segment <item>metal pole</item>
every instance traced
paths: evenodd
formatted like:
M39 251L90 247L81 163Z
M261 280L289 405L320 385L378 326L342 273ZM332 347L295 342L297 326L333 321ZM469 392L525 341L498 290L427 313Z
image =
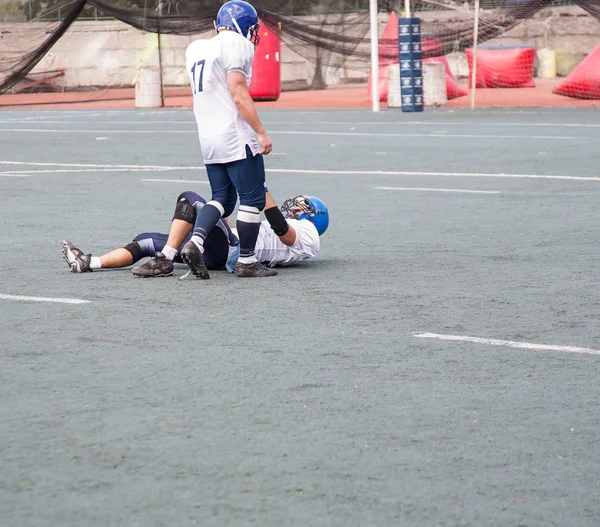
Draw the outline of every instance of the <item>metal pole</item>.
M161 103L161 107L165 108L165 99L163 78L162 59L161 35L160 32L160 19L157 19L157 29L158 51L158 55L159 71L160 81Z
M370 25L371 47L371 81L372 111L375 112L380 112L379 72L378 31L378 11L377 0L370 0Z
M471 91L471 109L475 109L476 78L477 72L477 56L478 36L479 14L479 0L475 0L474 30L473 43L473 61L472 68Z
M405 16L406 18L410 18L411 17L410 4L410 0L404 0Z

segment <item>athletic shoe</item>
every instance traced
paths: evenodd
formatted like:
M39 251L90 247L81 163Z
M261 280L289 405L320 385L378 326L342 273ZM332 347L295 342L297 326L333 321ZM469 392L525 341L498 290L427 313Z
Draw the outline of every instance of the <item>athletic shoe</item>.
M90 267L91 254L85 255L81 250L76 248L70 241L66 240L62 242L62 252L63 258L69 266L71 272L76 273L91 272L92 270Z
M276 270L267 267L257 261L251 264L243 264L238 261L236 268L236 276L241 278L246 277L265 277L274 276L278 274Z
M181 252L181 258L189 267L194 276L200 279L209 279L210 276L204 262L202 254L198 246L191 240L186 243ZM188 273L181 278L187 277Z
M132 273L136 276L145 278L152 277L162 277L171 276L173 273L173 262L164 256L164 254L160 252L156 252L154 258L152 258L142 265L132 269Z

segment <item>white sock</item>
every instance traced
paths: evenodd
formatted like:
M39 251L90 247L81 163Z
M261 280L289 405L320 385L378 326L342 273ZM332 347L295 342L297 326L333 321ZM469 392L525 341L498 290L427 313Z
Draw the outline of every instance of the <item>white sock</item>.
M178 250L167 245L165 245L162 251L161 251L164 256L168 259L172 261L175 257L177 254Z
M96 257L92 256L90 260L90 268L93 269L101 269L102 267L101 262L99 257Z
M194 235L193 235L191 239L192 242L199 248L201 253L203 254L204 253L204 249L203 245L204 241L200 236Z
M240 257L238 258L238 262L244 264L251 264L257 262L257 258L255 256L251 256L249 257Z

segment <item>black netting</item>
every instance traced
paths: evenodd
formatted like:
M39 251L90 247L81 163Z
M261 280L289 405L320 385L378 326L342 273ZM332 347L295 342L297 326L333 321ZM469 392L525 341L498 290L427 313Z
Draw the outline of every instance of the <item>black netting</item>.
M215 15L222 2L216 0L46 0L0 0L0 93L7 91L32 70L76 20L96 20L117 19L144 32L177 35L206 35L212 28ZM370 58L368 0L265 0L256 5L261 20L272 30L277 32L285 45L312 65L312 79L307 79L312 87L326 86L325 72L334 73L341 67L358 71L368 71ZM439 48L424 51L424 58L464 50L473 44L473 1L463 2L455 0L419 0L413 4L417 16L423 15L423 31L439 40ZM545 8L554 5L554 0L481 0L482 13L479 29L479 43L502 35ZM600 0L576 0L576 4L600 21ZM384 59L396 59L397 41L383 39L381 43L380 56ZM379 0L379 12L402 12L403 0ZM431 13L445 15L437 17Z

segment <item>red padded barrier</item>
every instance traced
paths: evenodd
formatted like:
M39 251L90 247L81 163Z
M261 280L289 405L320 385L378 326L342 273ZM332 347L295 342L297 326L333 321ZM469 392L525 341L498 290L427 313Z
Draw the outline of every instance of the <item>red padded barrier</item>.
M486 48L482 47L477 50L476 88L491 88L534 87L533 74L533 67L535 55L535 48L523 47L508 47ZM469 67L469 86L471 86L473 71L473 49L465 49Z
M567 77L554 88L553 93L581 99L600 99L600 43L586 57Z
M273 31L259 20L260 27L259 32L260 40L258 45L255 50L255 54L252 69L252 81L248 91L254 100L273 101L277 100L280 96L281 92L281 64L280 60L281 48L281 43L279 38Z

